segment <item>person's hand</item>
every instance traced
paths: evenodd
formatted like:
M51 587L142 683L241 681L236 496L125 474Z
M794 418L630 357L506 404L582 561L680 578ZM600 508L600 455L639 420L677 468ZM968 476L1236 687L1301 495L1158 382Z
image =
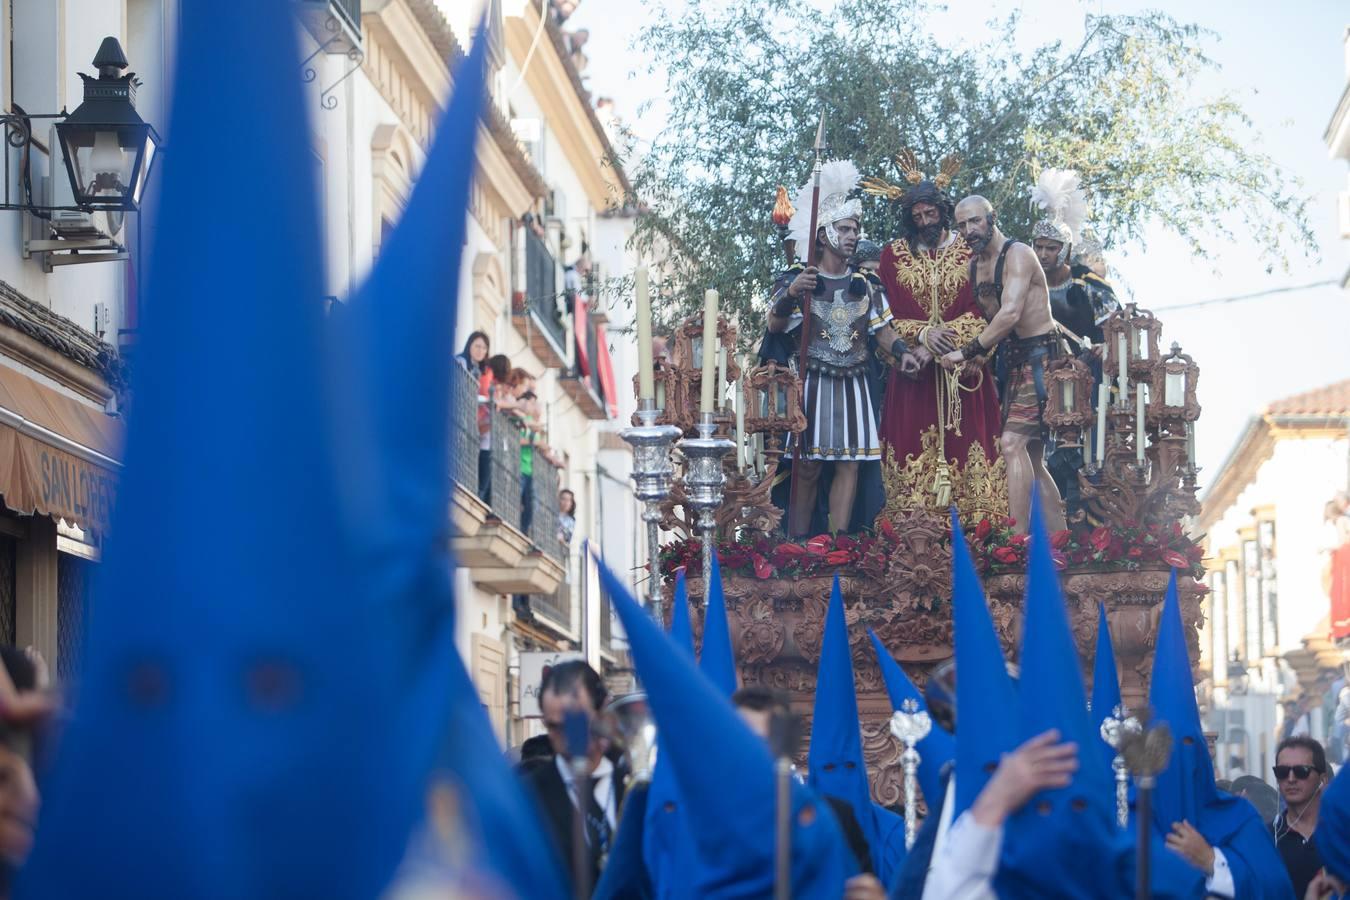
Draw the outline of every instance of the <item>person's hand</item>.
M0 744L0 860L16 867L24 862L32 848L33 830L38 808L38 794L32 770L25 758Z
M885 888L875 876L868 874L862 874L847 880L844 886L843 900L885 900L886 896Z
M1309 884L1306 890L1304 900L1324 900L1324 898L1338 896L1350 893L1350 886L1343 882L1322 868Z
M916 378L921 369L921 365L915 352L907 351L902 356L900 360L900 371L903 376L912 379Z
M926 348L922 346L916 346L911 351L921 369L932 363L934 358L932 353Z
M954 350L942 356L940 362L943 368L950 371L954 370L960 366L966 361L962 350Z
M1060 732L1052 729L1029 740L1001 760L994 774L979 794L971 810L975 821L986 828L998 827L1039 791L1067 786L1078 767L1077 744L1070 742L1058 743Z
M955 342L956 334L952 329L940 327L933 327L927 331L927 342L930 348L939 353L945 354L957 349Z
M1165 839L1166 846L1178 853L1208 876L1213 874L1215 854L1213 849L1199 832L1186 821L1174 823L1172 830Z
M788 288L788 296L794 299L800 298L814 291L817 285L817 268L812 266L806 268L796 276Z

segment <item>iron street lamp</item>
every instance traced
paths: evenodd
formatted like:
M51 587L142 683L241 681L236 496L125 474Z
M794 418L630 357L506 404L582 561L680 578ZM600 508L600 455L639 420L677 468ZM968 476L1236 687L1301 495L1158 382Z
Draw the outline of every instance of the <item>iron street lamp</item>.
M129 64L117 38L106 37L92 63L98 71L97 79L79 72L84 82L84 102L56 126L76 204L85 210L132 211L137 209L160 142L158 134L135 110L135 96L139 82L133 73L122 74Z

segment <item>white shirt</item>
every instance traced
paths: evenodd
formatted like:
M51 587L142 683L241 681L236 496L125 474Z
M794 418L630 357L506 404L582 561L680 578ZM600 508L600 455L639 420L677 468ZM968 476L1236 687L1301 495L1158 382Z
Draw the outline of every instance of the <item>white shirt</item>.
M613 835L617 825L617 807L614 786L614 768L612 763L607 757L603 757L590 777L595 779L594 797L599 807L604 811ZM575 788L570 764L559 754L555 759L555 763L574 806L578 804L578 796Z
M945 836L945 840L935 850L923 892L923 900L993 900L997 897L991 884L998 869L1003 826L989 828L977 823L968 809L960 815ZM1235 898L1235 887L1230 868L1221 850L1214 848L1214 871L1206 879L1206 894L1227 898Z

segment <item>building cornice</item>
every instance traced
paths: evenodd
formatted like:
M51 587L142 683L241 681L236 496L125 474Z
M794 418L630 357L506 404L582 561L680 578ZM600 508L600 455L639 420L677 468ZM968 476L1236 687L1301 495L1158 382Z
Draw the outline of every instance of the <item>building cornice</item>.
M126 386L127 374L125 362L116 349L74 323L28 298L8 283L0 281L0 351L26 366L96 403L103 404Z
M1350 436L1350 416L1338 414L1286 415L1265 414L1253 418L1228 457L1221 466L1202 502L1202 511L1196 523L1201 532L1207 532L1237 500L1243 490L1254 481L1260 466L1273 455L1276 443L1283 440L1341 439Z
M517 66L523 66L528 57L530 61L525 71L525 82L542 109L546 111L552 130L594 209L600 211L622 205L631 189L575 71L566 55L561 34L551 22L544 23L550 39L539 44L531 58L530 48L539 25L539 11L531 4L522 16L509 17L506 21L507 48Z

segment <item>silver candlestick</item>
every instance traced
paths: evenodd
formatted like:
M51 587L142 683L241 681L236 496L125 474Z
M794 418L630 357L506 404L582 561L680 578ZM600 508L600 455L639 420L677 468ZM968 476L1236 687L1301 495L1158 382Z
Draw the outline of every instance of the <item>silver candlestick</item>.
M655 424L660 412L652 398L639 398L637 414L642 424L622 430L621 436L633 446L633 464L632 477L635 487L635 496L644 502L642 517L647 526L649 579L648 584L648 609L659 625L664 626L658 575L659 563L658 527L661 519L660 504L669 496L674 472L671 447L682 431L676 426Z
M723 501L726 476L723 467L723 457L734 449L735 443L727 438L715 437L716 424L712 413L701 413L697 428L699 437L682 439L677 445L687 462L684 479L690 503L700 513L694 528L701 534L703 555L702 566L705 602L710 590L713 542L716 529L715 514Z
M1100 727L1100 733L1103 740L1117 751L1112 762L1112 768L1115 775L1117 818L1119 827L1124 828L1128 827L1128 801L1129 769L1120 751L1122 739L1129 735L1138 735L1142 730L1142 726L1138 719L1129 715L1128 708L1122 704L1115 707L1112 714L1104 718Z
M927 711L921 709L916 701L911 698L903 701L901 710L894 713L890 722L890 731L903 747L901 761L904 774L904 795L905 844L907 849L913 846L917 830L917 767L922 759L916 748L918 742L928 735L933 724Z

